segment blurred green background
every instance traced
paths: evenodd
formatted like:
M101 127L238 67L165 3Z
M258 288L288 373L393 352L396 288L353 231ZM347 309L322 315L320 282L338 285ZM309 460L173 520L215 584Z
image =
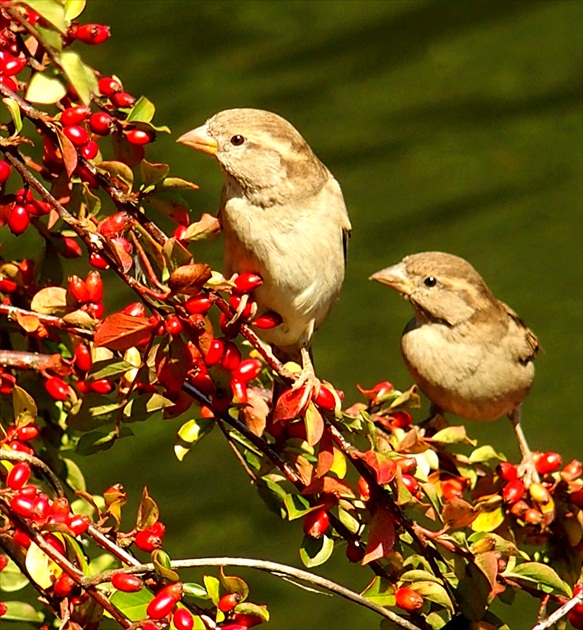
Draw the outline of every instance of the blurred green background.
M104 46L83 48L86 60L103 73L117 73L130 93L147 95L158 106L155 122L171 126L172 137L161 136L147 152L148 159L170 163L174 174L192 179L202 188L188 198L194 215L217 209L222 178L214 161L174 143L176 137L224 108L248 106L273 110L293 122L341 183L353 223L346 282L339 304L316 338L314 350L318 373L345 390L348 402L358 400L355 383L368 386L387 378L403 389L411 384L399 354L399 336L411 310L392 292L366 280L371 273L413 252L439 248L471 260L499 298L511 304L538 335L545 351L537 361L537 379L523 411L525 430L534 448L560 451L567 461L583 455L582 410L582 3L575 1L499 0L286 1L89 0L82 21L110 24L113 36ZM158 502L168 529L166 547L173 557L241 554L300 565L297 548L302 537L299 525L282 522L264 508L217 431L180 464L174 459L172 444L178 422L134 424L137 436L85 461L92 491L100 492L113 482L123 482L136 504L144 483ZM308 593L272 577L236 570L250 581L253 601L269 603L273 629L364 629L378 627L377 617L341 600ZM489 425L470 424L469 431L517 460L519 456L509 421ZM370 571L347 564L342 549L319 572L360 591L367 584ZM513 630L531 626L536 615L524 612L520 597L514 607L498 609ZM221 242L199 248L197 255L220 268ZM109 309L121 306L114 295Z

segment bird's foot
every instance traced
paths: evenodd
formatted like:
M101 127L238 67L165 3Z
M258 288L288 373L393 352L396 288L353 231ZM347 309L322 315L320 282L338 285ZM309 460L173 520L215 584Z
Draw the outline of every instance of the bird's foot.
M540 483L540 477L531 454L529 456L525 456L517 468L518 472L518 476L523 482L526 488L528 488L534 483Z
M226 326L228 327L232 325L240 319L250 320L254 319L257 313L257 303L253 300L251 298L250 294L245 293L238 300L233 317L227 322ZM232 301L231 304L233 306Z

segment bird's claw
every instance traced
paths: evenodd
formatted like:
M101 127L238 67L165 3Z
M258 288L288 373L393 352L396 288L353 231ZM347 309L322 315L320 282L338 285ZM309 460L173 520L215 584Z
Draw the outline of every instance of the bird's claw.
M540 483L540 477L537 470L532 456L528 457L524 457L520 464L518 465L517 469L518 473L518 477L522 480L526 488L528 488L534 483Z

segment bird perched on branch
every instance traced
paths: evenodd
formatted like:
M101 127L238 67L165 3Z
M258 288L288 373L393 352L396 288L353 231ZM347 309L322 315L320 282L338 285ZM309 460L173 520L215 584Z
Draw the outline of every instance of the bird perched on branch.
M338 296L344 277L347 240L351 227L340 186L326 167L315 155L301 134L285 119L271 112L243 108L223 111L210 118L205 124L181 136L177 141L214 156L225 176L219 216L225 237L224 270L226 276L250 272L259 274L264 282L252 293L258 307L258 313L275 312L281 317L282 323L270 329L255 329L259 337L274 348L278 357L284 361L292 360L303 365L303 371L295 386L315 378L309 350L313 335L330 311Z
M540 349L537 338L512 309L494 297L482 278L468 262L454 255L438 252L426 252L407 256L399 263L373 274L371 278L396 290L412 305L415 315L405 328L401 340L401 349L406 365L421 389L432 402L434 411L452 412L467 419L489 421L508 415L514 426L523 457L522 467L528 482L538 478L530 450L520 425L521 404L531 387L534 376L533 361Z

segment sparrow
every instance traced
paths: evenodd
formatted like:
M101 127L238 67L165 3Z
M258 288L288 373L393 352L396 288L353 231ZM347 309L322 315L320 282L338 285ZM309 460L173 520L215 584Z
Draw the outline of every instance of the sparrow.
M397 290L413 306L414 316L405 327L401 339L401 351L408 369L420 388L430 400L435 412L450 412L470 420L493 421L507 414L513 424L523 457L522 471L529 482L538 480L531 453L520 424L522 402L530 390L534 376L534 360L540 349L536 336L510 307L495 298L482 278L470 263L459 257L443 252L424 252L405 257L400 263L377 272L369 278Z
M212 156L225 174L218 217L224 233L224 272L226 277L248 272L259 274L264 282L252 292L258 314L273 312L281 316L281 323L270 330L253 327L259 338L271 346L282 361L293 361L302 365L302 372L294 387L315 379L310 350L313 335L326 318L337 299L344 279L347 241L351 228L341 188L326 166L318 159L306 141L290 123L275 113L251 108L238 108L219 112L202 125L182 135L177 141Z

